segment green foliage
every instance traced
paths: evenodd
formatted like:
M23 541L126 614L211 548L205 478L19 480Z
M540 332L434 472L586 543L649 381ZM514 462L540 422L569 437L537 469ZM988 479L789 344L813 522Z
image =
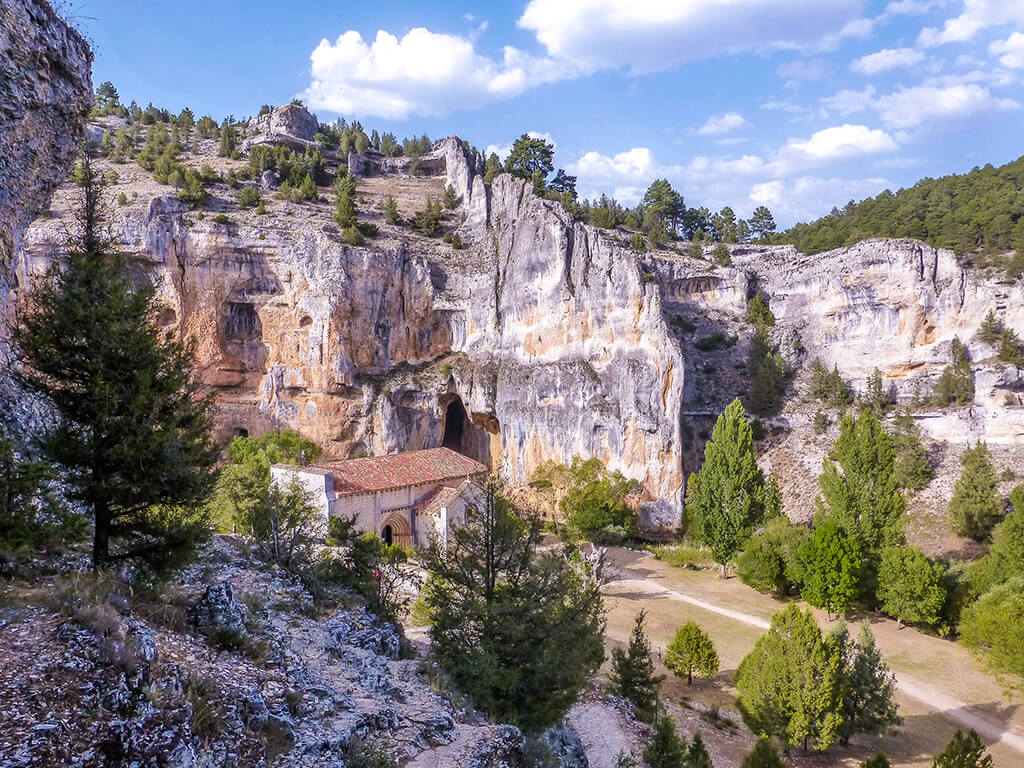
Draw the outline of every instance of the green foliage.
M863 412L858 417L846 416L841 423L840 434L823 464L823 472L819 479L821 494L817 501L820 515L831 516L857 546L862 562L860 592L863 597L870 598L874 595L882 551L887 546L902 545L905 501L895 482L894 475L895 459L891 441L878 420L869 412Z
M346 746L344 756L346 768L398 768L398 761L389 754L382 741L370 741L354 735Z
M850 636L845 621L841 621L828 636L827 640L838 656L840 669L840 683L839 692L842 720L839 729L840 742L845 745L852 736L861 733L875 736L884 734L892 728L902 724L895 699L896 687L896 678L883 660L870 628L869 620L862 622L860 635L855 643Z
M820 410L814 413L812 425L813 431L815 435L821 435L826 432L829 424L829 420L827 414Z
M697 545L684 541L679 543L657 546L652 550L655 558L675 567L694 569L699 569L710 567L714 562L711 550L702 545Z
M445 189L442 199L442 203L445 209L450 210L454 210L457 205L457 196L454 187L450 184L448 184Z
M808 396L833 407L842 408L853 403L853 398L850 393L848 385L842 377L836 365L831 372L821 364L820 360L816 360L812 363L808 391Z
M554 170L553 161L554 146L542 138L535 138L525 133L515 140L509 155L505 162L504 170L519 178L533 180L538 173L543 179Z
M932 763L932 768L994 768L994 764L990 755L986 752L984 743L979 735L972 729L968 731L958 730L949 743L940 754L935 757Z
M121 192L118 197L118 206L124 206L128 205L129 201L127 195L123 192Z
M383 210L386 222L391 225L396 225L400 223L400 219L398 207L394 197L389 195L385 200L383 206Z
M760 592L784 596L795 591L799 584L799 572L796 559L800 546L810 537L810 530L802 525L795 525L781 515L768 521L764 528L751 537L737 561L737 573L743 582Z
M865 391L860 399L860 407L869 409L876 417L881 418L885 410L887 404L887 397L884 390L883 379L879 370L876 366L869 377Z
M318 199L317 192L317 188L310 174L307 174L302 181L302 182L298 189L302 199L309 201L315 201Z
M773 352L770 331L767 325L758 325L751 340L747 360L747 368L751 375L751 387L746 403L749 409L754 413L767 416L774 415L781 409L782 399L786 385L786 374L784 361L780 355Z
M718 266L730 266L732 263L730 252L724 242L718 242L713 248L711 254L712 259Z
M461 237L458 233L446 233L443 238L444 242L449 243L456 250L461 250L463 247L463 243Z
M988 539L994 527L1002 517L1004 509L1003 501L997 492L997 479L986 444L981 442L961 454L962 471L954 486L952 499L949 503L950 524L953 532L980 542Z
M640 253L645 253L647 250L643 234L639 232L634 232L630 239L630 244L633 249Z
M661 178L652 182L645 193L641 206L643 213L643 219L644 229L648 231L657 228L663 228L667 233L676 234L682 222L682 218L686 210L683 197L675 190L667 179Z
M484 180L488 185L493 181L496 176L503 172L502 166L497 154L492 152L486 159L484 169Z
M59 469L66 498L80 504L94 519L93 565L135 557L160 566L188 553L208 534L208 520L194 508L209 490L216 450L210 435L214 404L193 374L191 348L166 337L152 322L157 306L154 287L136 285L124 256L113 251L103 237L102 187L87 158L84 162L83 200L78 218L83 226L62 263L56 262L35 286L10 335L23 366L15 372L24 387L48 399L57 418L39 439L41 457Z
M644 631L645 611L641 610L635 618L635 624L626 650L617 647L612 649L612 663L609 678L610 686L613 693L630 701L633 705L635 714L640 720L651 721L657 713L658 693L663 677L655 675L649 640Z
M285 430L275 433L270 433L256 438L236 436L229 447L229 454L233 463L241 463L251 456L263 454L270 464L285 464L306 465L317 462L322 454L320 446L291 430Z
M218 156L223 157L231 157L237 152L237 135L234 126L225 121L221 128L218 152Z
M1011 578L1024 572L1024 486L1017 486L1010 494L1012 510L993 531L993 542L988 554L971 565L968 572L968 579L975 594L983 594L993 587L1007 581Z
M721 331L716 331L709 335L696 340L694 346L701 351L710 351L733 346L737 340L735 336L729 336Z
M758 291L756 295L747 302L747 321L757 328L764 328L775 325L776 320L769 307L762 292Z
M691 685L694 672L707 679L714 677L719 671L719 658L711 638L694 622L690 621L677 629L673 638L666 650L664 661L666 667L678 677L687 679L687 683Z
M357 212L355 203L356 183L356 177L349 175L337 177L335 185L335 204L336 208L335 221L342 229L354 228L357 222Z
M967 647L979 653L994 671L1024 677L1024 577L1016 576L992 588L971 605L964 609L960 626L961 642Z
M491 715L496 721L516 723L529 730L541 730L563 718L603 659L604 615L599 585L587 571L555 552L537 550L543 524L538 515L517 513L494 479L487 484L484 502L463 524L450 530L446 547L436 541L424 556L431 584L427 596L431 623L430 634L438 662L459 690L473 698L474 705Z
M894 472L894 480L899 488L911 491L919 491L926 487L931 481L934 475L934 471L921 438L921 433L914 420L912 412L907 408L897 413L894 422L894 429L891 436L895 455Z
M932 627L939 623L948 595L943 583L945 569L940 563L932 563L916 546L887 547L883 553L878 579L878 597L885 612L896 618L898 628L904 622Z
M345 244L353 246L360 246L365 243L365 239L359 228L356 226L348 226L343 229L342 234L342 240Z
M739 706L745 721L754 732L776 737L791 745L813 745L815 750L824 750L837 740L842 722L839 697L841 680L840 659L833 646L825 641L812 614L791 605L774 616L771 627L739 665L735 675Z
M715 560L723 566L740 550L751 535L764 521L780 514L777 493L773 492L773 484L766 482L754 456L752 431L741 402L735 399L717 420L711 439L705 447L704 461L699 473L689 477L686 498L687 530L697 540L711 547Z
M809 538L802 544L797 552L797 567L802 583L801 596L813 606L826 609L829 614L844 612L858 593L858 582L861 566L860 554L856 542L850 538L834 518L826 516L818 522Z
M440 224L442 216L442 209L440 201L428 200L424 208L414 214L412 225L415 230L421 234L430 237L436 236L440 230Z
M891 768L891 764L888 758L884 752L880 751L860 763L860 768Z
M978 338L983 342L994 347L998 345L1001 340L1005 327L1001 320L996 315L994 309L990 309L986 315L979 329Z
M786 768L785 764L780 757L776 748L767 736L761 735L757 740L751 752L744 757L741 768Z
M747 223L750 232L760 240L764 241L768 238L775 232L776 226L773 216L768 208L762 205L757 207L753 212L752 217Z
M932 400L935 405L942 407L946 407L954 405L965 405L973 402L975 390L973 374L966 349L957 336L953 338L951 349L951 362L943 370L940 376L935 383L932 394Z
M1013 330L1009 329L1005 329L1000 336L1000 342L998 352L998 357L999 361L1009 363L1018 368L1024 367L1024 356L1021 351L1021 340Z
M181 189L177 193L178 198L193 208L197 207L203 204L210 195L205 188L200 173L191 168L185 170L182 177Z
M225 213L219 213L214 217L214 221L216 224L225 225L232 223L230 219Z
M684 739L678 735L674 722L668 715L659 716L654 725L654 730L650 740L643 750L643 759L648 768L688 768L687 751L687 746Z
M851 244L870 237L908 237L922 240L936 247L948 248L963 253L974 252L979 248L996 254L1016 247L1024 234L1019 215L1024 203L1024 193L1020 179L1024 169L1024 157L1004 166L977 168L966 174L924 179L912 187L894 193L887 191L856 204L851 203L810 224L799 224L780 235L775 241L795 244L804 253L815 253Z
M613 527L624 529L628 535L635 535L636 527L635 515L626 500L640 487L637 481L628 479L617 471L611 471L597 458L586 460L575 456L568 470L565 492L559 504L569 526L580 535L589 538L608 528Z
M256 186L245 186L238 195L238 203L241 208L247 208L257 206L262 200L259 188Z

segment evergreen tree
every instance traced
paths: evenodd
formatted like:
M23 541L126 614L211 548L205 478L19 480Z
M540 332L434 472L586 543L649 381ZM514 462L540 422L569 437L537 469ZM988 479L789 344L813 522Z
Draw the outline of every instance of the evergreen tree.
M454 187L449 183L445 188L442 200L445 209L450 210L454 210L457 204L457 196Z
M398 224L400 220L398 207L394 197L389 195L384 202L383 210L387 223L393 225Z
M730 252L727 246L722 241L713 247L711 255L714 262L720 266L729 266L732 264Z
M979 653L987 660L988 666L998 673L1008 673L1024 678L1024 578L1018 575L992 588L964 610L960 626L960 635L962 644Z
M355 204L356 178L350 175L339 176L335 185L335 201L336 209L335 220L338 225L343 228L355 227L357 220L357 212Z
M616 648L612 649L612 667L610 675L610 684L614 693L632 702L636 716L642 720L648 721L656 715L659 687L664 677L655 675L649 640L644 631L645 611L641 610L635 619L635 624L627 649Z
M610 471L599 458L584 459L575 456L568 469L565 492L558 504L572 532L585 537L591 537L602 532L609 533L609 529L618 529L625 536L636 535L636 517L628 502L639 486L637 481L628 479L618 471Z
M223 157L231 157L236 152L237 138L234 126L225 121L221 128L218 152L218 156Z
M1005 328L1002 322L996 316L994 309L990 309L986 315L979 329L978 338L985 343L994 347L1000 342L1003 332Z
M976 731L972 729L968 731L958 730L949 743L940 754L935 757L932 763L932 768L994 768L994 764L990 755L986 752L984 743Z
M838 654L841 672L840 697L842 704L842 722L839 729L840 743L847 744L851 736L861 733L872 735L882 735L891 728L902 724L895 698L895 677L883 660L870 629L869 621L862 622L860 635L856 643L851 638L845 621L841 621L829 635L828 640Z
M1019 485L1010 494L1012 509L1002 522L994 529L992 545L987 555L971 565L968 572L969 582L975 593L979 595L1019 574L1024 573L1024 485Z
M757 207L753 212L751 219L747 222L750 232L758 237L758 239L763 241L775 232L776 226L773 216L768 208L762 205Z
M857 545L832 517L827 516L818 522L809 538L797 551L797 569L803 584L801 591L802 597L813 606L826 609L830 620L833 613L844 613L858 592L858 579L861 567L861 560Z
M688 484L686 502L687 528L696 540L711 547L715 560L721 565L724 574L726 565L763 522L782 513L776 496L757 465L753 449L752 431L741 402L735 399L717 420L711 440L706 444L704 462L699 473L691 476Z
M719 659L713 643L710 638L695 622L689 621L677 629L673 639L666 650L664 662L666 667L678 677L687 679L687 684L691 685L694 672L708 679L715 676L719 669Z
M208 533L208 520L195 508L213 483L211 469L217 452L211 438L213 396L201 396L201 384L193 374L191 348L169 339L152 322L158 304L152 286L136 287L124 256L112 252L103 235L102 183L87 157L83 161L83 202L78 215L82 233L71 243L64 264L55 263L33 290L11 334L21 364L15 373L25 388L44 396L54 408L56 422L40 439L41 456L60 469L66 496L86 509L94 520L93 566L139 557L158 565L188 551Z
M877 418L881 418L884 412L886 404L886 400L881 373L876 366L869 377L864 395L862 399L863 406L871 411Z
M540 174L544 178L553 171L553 160L554 146L542 138L536 138L524 133L519 138L515 140L504 166L504 170L519 178L533 180L536 174Z
M751 374L751 391L746 403L752 412L763 415L774 415L780 410L786 383L785 366L781 356L773 352L770 329L764 325L758 325L755 330L748 352L747 367Z
M761 592L783 596L795 591L799 578L799 569L797 563L797 552L810 535L810 531L805 525L794 525L783 514L768 521L762 530L751 537L737 561L737 573L744 583Z
M705 746L700 732L695 732L692 741L687 749L686 768L714 768L711 758Z
M1020 339L1014 331L1010 329L1005 329L1001 334L999 347L997 356L999 361L1009 363L1018 368L1024 367L1024 356L1021 352L1021 343Z
M489 184L503 171L502 166L497 154L492 152L486 159L484 169L484 181Z
M986 444L981 442L964 451L961 456L962 471L954 487L952 499L948 505L952 530L958 534L979 541L988 540L992 530L1003 514L1003 502L997 492L997 479Z
M899 488L911 491L919 491L926 487L932 479L934 472L921 439L921 434L909 409L905 409L896 414L894 421L894 430L891 437L895 455L894 472L894 481Z
M599 585L586 570L555 552L538 552L542 522L538 514L515 511L493 478L487 485L482 503L448 534L446 545L435 540L424 555L429 578L425 595L431 623L430 634L438 662L458 689L471 696L476 706L501 722L515 722L528 730L542 730L563 718L604 658L603 638L604 616Z
M818 500L819 514L830 515L857 545L862 563L860 583L862 596L869 598L874 595L882 550L887 546L903 544L902 526L905 508L905 501L894 480L894 454L890 438L876 418L868 411L856 417L848 416L842 420L840 434L824 462L823 472L819 479L821 494Z
M939 622L947 597L947 592L943 585L944 569L941 564L933 563L915 546L887 547L883 553L878 579L878 597L885 612L897 619L897 628L901 627L903 622L933 626Z
M303 199L310 201L317 201L317 188L313 180L311 175L307 173L300 186L299 191Z
M740 768L786 768L785 764L780 757L777 750L770 740L767 736L761 735L757 740L753 749L744 759Z
M735 675L739 706L744 719L753 731L775 736L792 745L813 745L815 750L824 750L838 738L842 721L840 691L842 682L839 655L831 644L826 642L812 614L792 603L774 616L771 627L739 665Z
M853 398L850 393L847 384L842 377L836 365L831 372L818 359L812 363L807 396L837 408L842 408L853 403Z
M682 217L686 209L683 198L672 186L668 179L657 179L648 187L641 204L644 214L645 229L650 230L661 224L669 232L674 234L678 231Z
M775 317L770 310L762 292L758 291L754 297L747 302L747 321L752 325L758 328L764 328L775 325Z
M678 735L674 722L667 714L663 714L655 721L653 734L650 741L643 749L643 760L649 768L688 768L687 761L687 746L684 739Z
M932 399L935 404L941 407L945 407L953 405L965 405L973 402L975 389L973 375L966 349L958 337L954 337L951 346L951 363L944 368L933 389Z

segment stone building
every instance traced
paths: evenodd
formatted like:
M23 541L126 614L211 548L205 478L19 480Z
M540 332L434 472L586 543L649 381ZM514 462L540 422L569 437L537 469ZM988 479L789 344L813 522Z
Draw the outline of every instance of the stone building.
M364 458L319 463L303 467L276 464L271 468L274 482L285 484L297 481L309 492L325 517L340 516L353 519L361 530L377 533L385 542L409 546L424 546L435 536L446 539L450 526L464 519L466 508L480 500L480 486L488 473L485 465L447 448L443 447Z

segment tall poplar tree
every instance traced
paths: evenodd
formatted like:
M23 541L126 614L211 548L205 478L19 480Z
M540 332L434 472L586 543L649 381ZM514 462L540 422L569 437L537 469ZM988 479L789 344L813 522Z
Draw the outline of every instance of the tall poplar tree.
M133 281L126 257L115 252L103 233L102 181L87 156L79 166L83 198L78 215L81 233L71 242L65 260L55 263L30 292L26 306L11 334L20 363L15 373L24 387L47 398L57 417L54 424L38 439L41 456L59 469L68 498L86 508L94 521L93 566L135 557L161 563L189 549L209 531L209 521L200 506L212 483L212 466L218 452L211 438L213 403L192 372L192 349L162 333L153 320L159 308L153 287Z
M736 398L717 420L711 439L706 445L704 462L698 474L690 475L686 498L686 513L687 529L697 540L711 547L715 561L721 565L724 575L726 565L764 521L780 514L781 508L777 487L771 480L766 481L754 455L752 430L741 402Z

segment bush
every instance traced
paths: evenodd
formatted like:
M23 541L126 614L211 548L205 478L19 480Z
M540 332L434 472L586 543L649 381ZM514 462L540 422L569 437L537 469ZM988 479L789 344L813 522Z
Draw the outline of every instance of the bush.
M713 568L714 562L712 551L705 546L685 541L669 545L659 545L652 550L656 559L663 561L672 566L695 570Z
M457 203L457 196L453 186L450 184L445 188L442 200L445 209L450 210L455 210Z
M440 223L442 215L441 203L437 201L428 200L424 208L415 214L412 223L413 228L418 232L424 235L432 237L437 235L440 230Z
M214 218L214 223L221 224L225 225L230 223L229 217L223 213L219 213Z
M964 610L960 628L962 643L982 656L992 670L1024 677L1024 578L1018 576L993 588Z
M695 346L698 350L705 351L710 351L733 346L737 342L738 337L734 335L728 335L721 331L716 331L711 334L700 338L695 342Z
M812 363L808 395L812 398L834 407L841 408L853 404L853 398L848 385L839 372L836 365L831 372L823 366L819 359Z
M639 232L634 232L630 239L630 244L633 249L640 253L645 253L647 250L646 244L643 235Z
M383 211L387 224L394 225L400 223L399 213L396 201L392 196L388 196L383 203Z
M752 536L737 561L737 574L744 583L762 593L771 593L781 596L794 593L799 587L800 581L796 558L797 551L810 535L810 531L806 526L793 524L787 518L780 516L769 521L764 528Z
M257 206L262 202L259 188L255 186L245 186L238 195L238 203L241 208L247 208Z
M343 229L342 234L342 239L344 243L353 246L359 246L365 243L364 237L356 226L348 226Z
M379 232L379 228L376 223L367 221L357 222L356 226L360 233L366 237L375 237Z
M128 199L126 194L123 192L118 195L118 203L120 206L124 206L128 205Z
M635 535L636 527L635 515L627 503L627 498L635 492L639 485L636 480L630 480L617 471L611 471L597 458L586 460L576 456L569 467L566 492L559 505L570 527L580 535L589 538L598 532L612 527L624 529L627 535Z
M460 235L457 233L446 233L443 239L445 242L449 244L456 250L462 250L463 244Z
M823 435L827 430L829 422L828 417L825 413L819 410L814 414L813 421L813 431L815 435Z

